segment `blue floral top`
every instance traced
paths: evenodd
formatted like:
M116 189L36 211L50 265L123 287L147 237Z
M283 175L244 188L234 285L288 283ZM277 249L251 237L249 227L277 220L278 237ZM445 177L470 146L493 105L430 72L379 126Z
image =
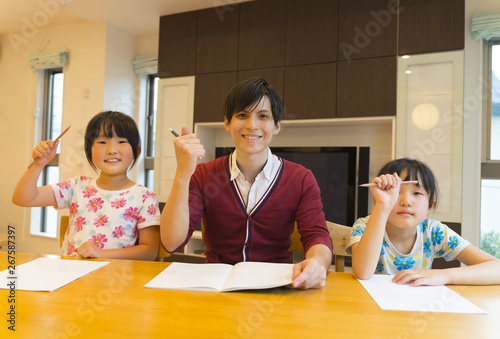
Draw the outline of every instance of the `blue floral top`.
M402 270L416 268L424 268L431 269L433 258L442 257L448 261L455 259L458 254L471 243L461 237L446 225L436 220L430 219L426 219L417 227L417 238L411 252L407 254L400 253L392 244L386 232L384 232L384 236L380 256L375 273L382 274L396 274ZM370 216L362 218L360 218L354 223L349 244L346 250L350 255L352 245L360 241Z

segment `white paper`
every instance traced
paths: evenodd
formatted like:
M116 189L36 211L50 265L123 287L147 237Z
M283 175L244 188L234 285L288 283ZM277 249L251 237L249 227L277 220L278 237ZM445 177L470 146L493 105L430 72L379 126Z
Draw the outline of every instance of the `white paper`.
M9 289L13 285L16 290L39 291L46 291L51 292L109 263L109 262L88 261L78 260L39 258L34 260L17 266L16 267L14 276L10 271L6 270L0 272L0 289Z
M452 290L445 286L422 286L412 287L407 284L401 285L395 284L391 280L395 275L379 275L375 274L368 280L358 280L383 311L384 310L413 311L432 312L459 313L468 313L485 314L486 312L458 294Z
M261 289L282 286L292 283L292 264L278 264L268 263L246 262L239 263L233 266L226 264L195 264L174 262L143 287L150 288L204 291L230 291L248 289Z

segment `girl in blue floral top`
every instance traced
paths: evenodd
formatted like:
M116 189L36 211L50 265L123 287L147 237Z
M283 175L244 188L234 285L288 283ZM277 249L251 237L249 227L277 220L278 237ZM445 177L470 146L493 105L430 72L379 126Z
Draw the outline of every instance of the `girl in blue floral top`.
M352 254L352 263L353 273L360 279L369 279L374 273L394 274L393 282L400 284L409 283L413 286L424 285L465 284L500 284L500 260L475 247L441 222L427 218L428 213L437 206L437 185L432 172L428 166L417 160L404 158L391 161L383 167L370 188L375 204L370 216L358 219L354 225L347 251ZM431 270L432 260L437 257L442 257L449 261L456 259L468 266L453 268ZM406 181L418 181L418 183L402 183L401 177Z
M159 245L159 229L160 213L158 207L158 200L154 192L130 180L127 175L128 169L134 165L140 153L140 137L134 119L122 113L109 111L96 114L88 124L85 135L85 154L90 164L98 174L97 179L82 176L51 185L37 187L37 180L46 164L55 156L59 142L47 141L40 142L33 151L33 159L37 159L32 167L27 169L17 184L13 196L13 202L18 205L27 207L42 206L53 206L58 209L69 208L70 212L69 223L62 247L61 255L76 256L87 258L97 257L129 259L154 260L157 256Z

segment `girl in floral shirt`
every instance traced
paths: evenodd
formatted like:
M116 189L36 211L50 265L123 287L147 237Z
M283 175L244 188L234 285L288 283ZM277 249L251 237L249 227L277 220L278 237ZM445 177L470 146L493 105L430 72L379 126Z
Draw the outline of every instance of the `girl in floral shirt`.
M108 111L97 114L88 124L85 135L85 154L90 164L99 175L97 179L81 176L52 185L37 187L37 180L44 167L55 155L59 141L54 143L50 140L40 142L33 151L33 159L38 158L33 166L24 173L14 191L13 202L18 205L27 207L42 206L53 206L58 209L69 208L70 212L69 225L63 242L61 254L71 256L132 259L153 260L157 257L159 242L159 220L160 216L157 197L151 190L135 183L128 178L127 172L135 163L140 153L140 136L134 120L123 113Z
M500 284L500 260L473 246L439 221L427 219L427 215L437 205L437 186L432 171L423 163L415 159L404 158L391 161L383 167L370 188L375 204L370 216L358 219L354 225L347 251L352 253L352 263L353 273L360 279L368 279L375 273L394 274L393 282L400 284L409 283L413 286L424 285L465 284L477 285L484 284ZM457 259L467 266L447 269L430 269L434 257L443 257L447 260ZM400 176L406 180L418 183L402 183Z

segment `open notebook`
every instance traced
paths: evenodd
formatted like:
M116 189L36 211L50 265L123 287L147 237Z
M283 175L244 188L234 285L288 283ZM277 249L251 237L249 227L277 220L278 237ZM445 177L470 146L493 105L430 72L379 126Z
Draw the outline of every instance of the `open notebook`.
M292 283L292 272L293 264L270 263L254 262L242 262L234 265L224 264L194 264L174 262L143 287L150 288L188 290L221 292L250 289L263 289L284 286Z

